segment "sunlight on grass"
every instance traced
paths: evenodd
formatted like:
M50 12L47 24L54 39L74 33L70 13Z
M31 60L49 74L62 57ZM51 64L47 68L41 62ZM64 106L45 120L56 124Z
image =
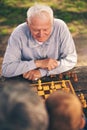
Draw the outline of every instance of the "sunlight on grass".
M3 35L1 36L6 35L12 34L11 33L15 27L3 26L5 27L0 27L0 35Z
M76 27L72 25L70 25L69 29L72 34L76 32L77 32L76 29Z
M87 3L84 1L72 1L66 0L65 2L61 2L57 1L59 2L55 5L58 5L56 7L63 10L71 11L76 12L83 11L87 11Z
M87 25L83 23L83 20L78 20L80 21L73 21L73 22L68 24L69 29L72 34L72 35L81 34L86 34L87 32L87 26L86 28Z
M54 16L63 20L67 23L72 34L73 33L83 33L87 32L86 26L87 22L87 13L86 15L87 7L87 2L85 1L77 0L79 1L71 0L53 0L32 0L32 3L31 0L1 0L0 3L0 35L3 35L10 34L14 27L15 27L19 24L23 22L25 22L26 18L26 12L28 8L36 3L41 3L48 5L52 7L54 11Z

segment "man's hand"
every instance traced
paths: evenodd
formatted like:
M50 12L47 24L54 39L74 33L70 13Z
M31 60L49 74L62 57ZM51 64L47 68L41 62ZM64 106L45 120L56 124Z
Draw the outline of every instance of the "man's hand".
M51 70L55 69L58 65L58 61L54 59L50 58L46 59L40 60L38 60L35 61L35 63L37 67L37 68L48 69L46 70Z
M36 80L41 77L41 74L39 70L33 70L29 71L23 74L23 76L25 79L32 80Z

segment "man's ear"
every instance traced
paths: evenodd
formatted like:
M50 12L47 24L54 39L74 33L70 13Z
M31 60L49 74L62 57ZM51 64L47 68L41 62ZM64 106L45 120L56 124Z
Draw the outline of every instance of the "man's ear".
M80 129L83 129L86 123L85 118L83 115L81 119Z

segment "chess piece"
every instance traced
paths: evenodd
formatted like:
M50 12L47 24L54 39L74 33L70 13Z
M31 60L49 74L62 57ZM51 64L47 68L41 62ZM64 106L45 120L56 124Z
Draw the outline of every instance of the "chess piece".
M66 85L64 80L63 79L62 86L62 90L66 92L69 92L70 90Z
M59 79L62 80L63 78L63 74L61 74L63 73L59 74Z
M53 80L51 83L51 87L49 88L54 89L55 88Z
M42 80L38 80L38 90L42 90L41 81Z
M67 72L65 75L65 79L67 80L70 79L71 75L71 72Z
M87 107L86 101L85 99L82 103L84 109L85 108Z
M74 77L73 78L75 82L78 82L77 74L75 73L74 72Z
M65 75L65 80L68 80L69 78L69 76L67 75Z
M87 106L86 101L84 97L84 94L82 92L79 96L79 98L82 104L83 108L86 108Z
M74 72L71 73L71 78L74 78Z
M66 81L62 80L62 85L61 83L62 88L66 88L65 82Z

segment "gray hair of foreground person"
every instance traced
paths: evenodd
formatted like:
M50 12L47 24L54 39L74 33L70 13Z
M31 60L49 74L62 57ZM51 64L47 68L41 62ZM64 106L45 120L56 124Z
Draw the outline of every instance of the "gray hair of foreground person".
M37 4L33 6L28 9L27 14L27 18L29 25L31 23L31 19L35 16L35 17L38 16L42 16L40 17L45 16L47 15L49 17L50 17L51 22L53 25L53 11L49 6Z
M23 86L19 87L18 86L16 87L10 86L12 87L5 87L0 90L0 130L46 130L48 125L48 116L46 110L45 105L41 98L27 87Z
M77 96L73 95L74 94L58 91L60 92L56 91L58 92L55 92L48 97L46 101L46 105L49 117L49 126L48 130L79 130L83 128L85 124L85 119L83 117L83 113L82 106Z

